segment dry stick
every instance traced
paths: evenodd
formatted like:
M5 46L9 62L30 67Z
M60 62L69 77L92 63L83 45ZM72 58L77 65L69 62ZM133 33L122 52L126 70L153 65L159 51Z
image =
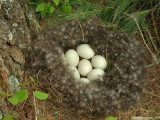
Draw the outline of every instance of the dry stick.
M160 98L160 96L157 95L152 92L148 92L144 91L145 94L148 94L155 97Z
M145 41L145 39L140 27L136 19L132 16L128 14L135 22L136 23L142 37L144 43L147 48L151 54L153 58L156 62L158 65L159 63L156 57L152 52L149 47Z
M34 93L34 90L33 92L34 103L35 113L35 120L38 120L37 114L37 110L36 101Z
M158 50L155 44L151 35L150 31L147 30L147 32L149 36L153 47L156 52L158 53Z
M81 24L78 20L78 19L75 18L75 19L79 25L80 29L81 29L82 37L82 41L84 41L84 32Z
M154 63L151 63L153 64L150 64L145 67L150 68L151 68L155 66L156 65L158 64ZM157 63L160 63L160 59L156 60L159 62Z

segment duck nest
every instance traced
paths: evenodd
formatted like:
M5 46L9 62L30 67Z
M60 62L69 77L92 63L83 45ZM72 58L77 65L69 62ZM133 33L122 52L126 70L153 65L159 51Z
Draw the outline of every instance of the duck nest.
M140 100L144 85L146 77L146 71L144 63L144 56L146 52L136 39L124 33L120 32L116 32L106 31L98 19L90 19L84 22L80 22L76 20L71 20L60 23L48 29L41 32L33 37L32 44L28 48L26 52L26 64L25 69L28 74L35 77L39 80L41 86L46 89L54 87L58 92L63 94L62 99L65 104L69 108L73 108L78 112L90 114L98 116L99 115L107 115L111 113L115 113L117 111L122 111L127 110L131 108ZM108 69L106 69L105 74L102 78L97 79L93 81L89 84L85 84L79 81L75 80L73 73L69 69L67 64L64 59L64 53L69 49L76 49L78 45L83 44L83 43L88 44L92 47L96 54L101 55L107 57L108 63Z

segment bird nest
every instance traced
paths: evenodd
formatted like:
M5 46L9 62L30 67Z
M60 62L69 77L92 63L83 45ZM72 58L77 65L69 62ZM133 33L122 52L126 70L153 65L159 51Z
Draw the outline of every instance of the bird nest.
M144 56L145 50L139 43L136 39L126 34L120 32L116 32L106 31L98 19L90 19L84 22L80 22L77 20L73 20L62 22L58 24L51 28L41 32L37 35L33 37L33 40L31 45L26 52L26 70L28 74L34 77L38 76L37 78L40 82L41 86L46 89L49 88L53 88L57 91L63 94L62 100L66 104L68 108L72 108L79 112L86 113L94 115L104 115L117 112L115 111L123 111L131 108L140 100L144 85L146 76L146 72L144 64ZM69 70L67 65L64 59L64 52L69 49L76 49L77 46L84 43L89 44L95 52L97 54L102 56L107 57L108 63L108 67L105 71L105 75L101 78L97 79L93 81L89 84L85 84L79 81L75 80L73 73Z

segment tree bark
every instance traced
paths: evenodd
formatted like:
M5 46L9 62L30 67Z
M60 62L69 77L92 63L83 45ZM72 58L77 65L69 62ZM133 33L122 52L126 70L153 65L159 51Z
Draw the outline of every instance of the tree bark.
M28 10L27 4L27 0L0 0L0 90L4 91L8 91L9 89L9 93L12 94L11 89L14 89L10 87L9 82L10 77L18 79L19 81L21 80L24 73L23 69L25 61L24 57L23 52L27 46L31 41L31 35L36 33L39 29L39 26L35 18L35 16L32 12ZM0 110L4 112L6 111L2 110L2 108L6 108L3 106L7 104L5 104L0 102Z

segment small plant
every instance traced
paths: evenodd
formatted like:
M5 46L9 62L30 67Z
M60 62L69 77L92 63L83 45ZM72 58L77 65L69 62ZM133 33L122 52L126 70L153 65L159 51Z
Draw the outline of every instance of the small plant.
M36 12L40 12L41 14L42 19L47 15L45 14L49 14L51 16L55 8L50 4L52 3L45 4L47 3L42 3L38 5L36 9Z
M20 115L16 114L12 114L14 115L8 114L6 114L4 118L1 120L14 120L14 118L16 118Z
M16 105L26 100L27 100L28 96L28 91L27 89L23 89L19 91L12 96L13 97L8 98L8 100L12 105ZM34 95L37 99L44 100L48 98L49 94L41 92L37 90L36 90L32 93L34 93ZM8 114L1 120L13 120L13 119L18 117L18 114L10 115L12 114ZM1 91L0 90L0 95L4 97L5 99L5 97L9 97L10 96L7 92ZM26 86L24 85L30 84L32 83L23 83L19 85L19 87ZM29 76L30 80L35 83L35 79L33 77Z
M47 99L49 95L47 94L36 90L34 93L35 97L41 100L43 100Z
M65 3L61 5L62 11L66 13L71 13L72 10L72 6L70 5L69 0L65 0Z
M117 118L113 117L108 117L104 120L119 120Z
M53 2L56 3L54 4L58 6L60 1L61 0L53 0Z
M9 98L8 99L8 100L11 104L16 105L21 102L22 102L28 98L28 90L26 89L24 89L16 93L13 97Z
M29 76L30 80L35 83L35 79L31 76Z
M35 12L40 12L42 20L46 15L47 13L50 17L52 15L55 10L55 6L59 6L60 2L60 0L53 0L53 2L52 3L48 2L48 3L43 2L38 4L36 8ZM69 0L64 0L66 1L62 2L61 7L62 11L66 13L71 13L72 9L72 7L69 2Z
M14 95L13 97L9 98L8 99L8 100L12 105L16 105L21 102L22 102L28 98L28 90L26 89L22 89L24 90L21 90ZM34 90L34 93L35 97L41 100L43 100L47 99L49 95L47 94L36 90L35 92ZM30 80L35 83L35 79L33 77L29 76ZM5 96L9 96L7 93L3 92L0 93ZM20 86L25 86L27 84L31 84L29 83L22 83L24 84L20 84Z
M4 97L4 98L10 96L7 92L1 91L0 90L0 95Z

